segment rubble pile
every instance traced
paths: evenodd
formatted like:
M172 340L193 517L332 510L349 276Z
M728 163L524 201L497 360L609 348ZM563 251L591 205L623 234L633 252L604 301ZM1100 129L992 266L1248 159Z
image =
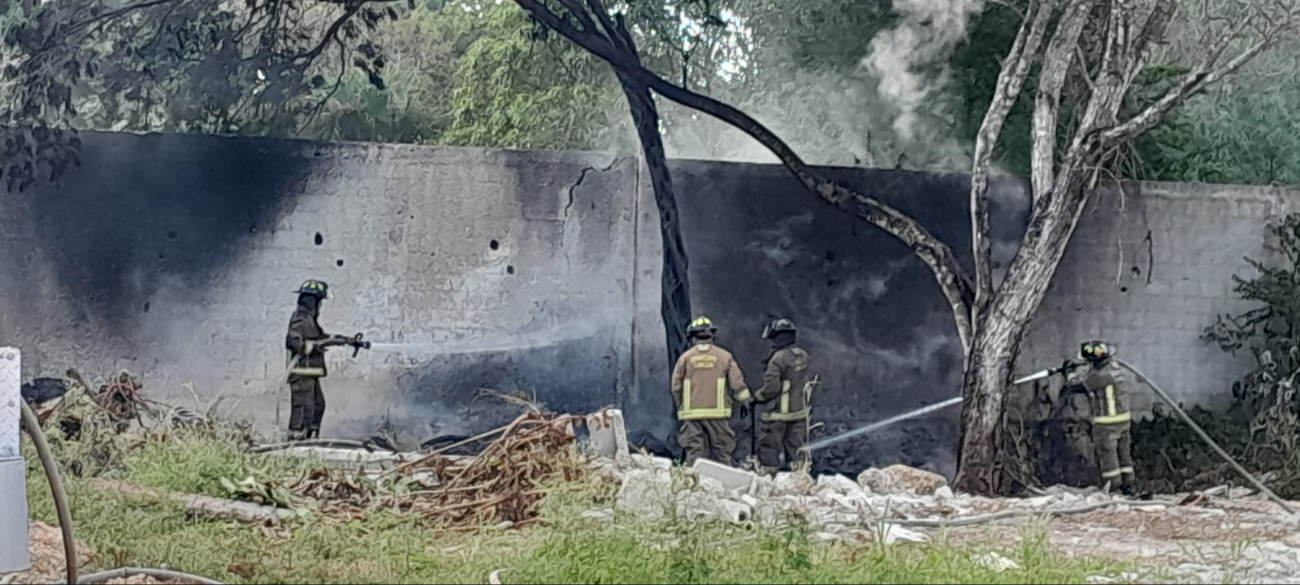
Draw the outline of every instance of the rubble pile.
M621 472L622 485L617 500L617 508L654 520L670 512L693 519L717 518L728 521L778 525L796 514L810 524L820 539L896 542L929 540L920 530L996 512L1012 517L1072 512L1081 505L1163 506L1167 503L1128 503L1106 494L1058 490L1051 494L1029 499L996 499L954 494L943 476L900 465L863 471L856 480L832 473L814 478L808 474L783 472L771 478L701 459L689 470L673 471L670 460L642 455L632 455L631 465Z
M545 494L539 489L544 481L577 481L586 471L574 462L570 447L574 440L571 417L526 413L500 431L501 436L474 457L453 459L436 453L403 467L403 473L431 470L436 487L388 498L384 505L415 514L439 525L466 527L498 525L523 526L537 521L535 507Z

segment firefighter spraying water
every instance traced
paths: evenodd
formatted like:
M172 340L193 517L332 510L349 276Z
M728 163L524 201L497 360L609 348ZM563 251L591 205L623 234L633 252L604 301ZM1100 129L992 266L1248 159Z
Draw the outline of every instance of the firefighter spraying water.
M285 344L288 352L288 382L291 394L291 414L289 426L289 440L313 439L318 437L326 406L325 398L319 381L328 375L324 353L329 347L352 346L354 358L361 349L368 349L372 346L360 333L351 337L326 334L318 322L321 306L328 297L328 284L319 280L308 280L299 287L297 306L290 320Z

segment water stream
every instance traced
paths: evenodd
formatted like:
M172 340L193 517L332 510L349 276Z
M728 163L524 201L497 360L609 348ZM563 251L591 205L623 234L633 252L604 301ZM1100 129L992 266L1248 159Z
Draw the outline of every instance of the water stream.
M809 450L816 450L867 433L886 427L899 422L928 414L961 403L963 398L958 397L949 400L920 408L880 421L813 442L809 446Z

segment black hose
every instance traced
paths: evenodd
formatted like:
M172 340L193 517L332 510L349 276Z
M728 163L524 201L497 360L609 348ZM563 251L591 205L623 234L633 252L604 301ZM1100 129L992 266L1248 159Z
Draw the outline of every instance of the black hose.
M71 584L78 583L78 563L73 524L65 490L62 483L57 464L52 454L40 425L39 418L25 401L20 401L24 427L34 443L51 489L61 528L66 560L67 582Z
M82 584L89 584L100 583L113 579L124 579L132 576L141 575L163 580L171 580L204 585L225 585L221 582L200 576L170 570L153 568L144 568L125 567L99 572L83 576L77 583Z
M1263 493L1289 513L1294 514L1294 510L1264 484L1232 458L1229 454L1210 438L1206 432L1187 415L1185 411L1162 389L1148 377L1126 362L1116 359L1117 363L1130 371L1141 381L1153 390L1182 420L1188 424L1199 437L1242 476L1254 485Z

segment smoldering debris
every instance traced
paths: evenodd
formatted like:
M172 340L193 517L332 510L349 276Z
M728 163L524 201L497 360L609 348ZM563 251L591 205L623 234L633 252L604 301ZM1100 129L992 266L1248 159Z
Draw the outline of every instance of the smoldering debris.
M415 457L408 453L373 453L367 460L343 461L345 465L312 469L290 482L222 479L229 497L268 506L343 520L358 519L377 509L417 517L434 527L459 530L493 526L524 527L540 520L535 506L544 498L546 485L551 482L575 482L586 478L588 469L580 464L574 449L576 417L535 412L524 413L505 426ZM471 456L451 455L450 451L488 440L484 449ZM292 455L292 449L276 452ZM379 470L368 463L379 463Z

